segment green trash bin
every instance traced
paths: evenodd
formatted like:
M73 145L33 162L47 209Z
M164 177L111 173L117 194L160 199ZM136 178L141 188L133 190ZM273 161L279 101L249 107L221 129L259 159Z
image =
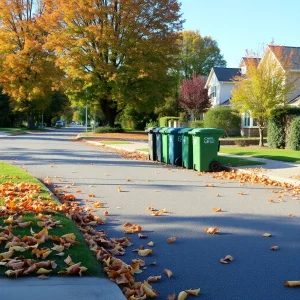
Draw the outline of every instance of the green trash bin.
M167 132L169 135L169 163L173 165L180 166L182 166L182 135L178 133L183 129L181 128L171 128L167 130Z
M193 151L193 169L199 171L212 171L216 172L221 170L221 164L216 160L219 149L219 138L226 132L222 129L208 128L198 128L188 132L188 134L192 135Z
M164 129L166 127L157 127L152 131L155 133L156 143L156 156L154 160L159 161L157 162L162 162L162 136L160 132L160 130Z
M167 127L162 129L158 132L162 135L162 162L169 164L169 137L168 130L171 128Z
M195 128L183 128L179 131L179 135L180 133L182 137L182 167L189 169L193 169L193 150L192 135L187 134Z

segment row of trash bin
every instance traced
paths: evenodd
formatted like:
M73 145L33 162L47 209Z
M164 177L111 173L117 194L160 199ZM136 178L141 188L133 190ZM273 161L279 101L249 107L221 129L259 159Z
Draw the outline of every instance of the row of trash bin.
M219 138L225 133L223 129L209 128L181 128L159 127L151 127L145 130L148 132L149 160L151 160L184 167L188 169L193 169L199 171L211 171L215 172L221 170L221 164L216 160L220 145Z

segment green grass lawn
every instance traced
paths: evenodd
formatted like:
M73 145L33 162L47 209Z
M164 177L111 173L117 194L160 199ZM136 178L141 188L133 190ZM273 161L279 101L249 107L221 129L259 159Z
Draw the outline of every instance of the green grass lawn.
M140 151L149 152L149 149L147 148L141 148L136 150Z
M46 129L37 128L35 129L30 129L23 127L6 128L0 127L0 132L4 132L9 134L10 135L16 135L23 134L28 132L37 131L45 131Z
M224 156L218 156L217 159L222 165L226 165L234 167L243 166L261 165L264 165L264 163L258 161L241 158Z
M125 141L101 141L101 143L106 145L121 144L132 144L131 142Z
M67 266L63 260L69 255L70 255L74 263L81 262L81 265L86 267L89 269L83 274L94 276L103 276L103 270L101 264L96 259L86 244L84 238L77 228L74 222L69 219L64 213L50 213L55 220L60 221L60 224L64 226L61 228L56 227L52 229L49 229L49 235L56 236L61 236L70 233L75 233L77 241L81 243L77 245L73 245L68 249L64 250L65 255L61 257L56 255L55 250L44 260L54 260L58 266L49 275L56 275L58 271L65 269ZM14 166L1 162L0 163L0 184L10 181L16 183L24 182L28 183L37 184L42 187L41 193L37 194L42 197L49 195L49 191L41 182L25 171ZM24 222L31 221L34 223L29 227L23 228L14 228L12 232L15 235L26 236L24 235L31 236L30 228L37 233L43 229L39 227L33 213L27 213L25 212L23 216L24 218ZM15 256L20 255L24 256L26 258L32 258L38 261L40 260L31 254L31 251L15 252ZM45 247L48 248L52 248L54 244L59 244L49 239L49 240L39 246L39 248ZM0 266L0 275L3 276L7 268L4 266ZM6 243L0 243L0 253L7 251L4 247ZM4 218L0 219L0 226L8 226L4 222ZM3 205L4 200L0 198L0 205ZM58 202L54 197L51 201ZM16 219L17 215L13 218Z
M267 159L283 161L287 162L300 163L300 151L296 151L283 149L263 148L262 149L257 147L227 147L221 146L220 152L230 154L243 156L243 155L261 158L265 158Z

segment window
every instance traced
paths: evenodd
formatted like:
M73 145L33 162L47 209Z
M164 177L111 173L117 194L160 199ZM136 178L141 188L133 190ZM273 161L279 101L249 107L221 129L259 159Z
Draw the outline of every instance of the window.
M253 126L258 126L257 123L257 119L253 119Z
M210 93L211 98L215 98L216 96L216 86L213 86L211 89L211 95Z
M250 115L247 113L245 113L244 118L244 126L246 127L250 127Z

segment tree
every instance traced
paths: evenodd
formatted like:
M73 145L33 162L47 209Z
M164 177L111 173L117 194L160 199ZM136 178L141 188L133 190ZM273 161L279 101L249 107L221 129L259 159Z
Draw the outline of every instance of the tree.
M108 124L113 125L117 114L129 104L133 106L154 109L155 105L167 96L172 83L169 79L170 71L176 67L179 50L178 42L178 32L182 27L181 15L179 11L180 7L177 0L146 0L142 1L130 0L104 0L100 1L92 0L54 0L53 9L48 12L48 27L52 33L48 41L48 49L56 51L58 57L57 63L67 74L70 84L67 89L73 93L85 92L88 98L99 103Z
M257 67L256 60L252 59L248 59L247 67L247 71L245 75L235 77L234 82L236 86L232 91L232 97L230 101L234 108L238 110L241 114L246 113L251 113L251 116L257 120L260 138L259 145L264 147L263 136L264 128L266 127L268 118L270 117L272 110L280 105L284 105L287 100L287 95L293 91L295 87L295 81L290 79L289 65L291 57L282 55L282 47L277 46L272 49L277 59L275 59L269 48ZM248 55L248 58L255 57L259 57L256 53Z
M241 120L239 116L233 111L231 107L225 106L218 106L207 110L209 111L205 114L204 121L204 127L207 128L220 128L225 130L227 136L230 135L230 131L232 130L239 129L240 127Z
M14 108L17 110L27 110L29 118L29 127L33 127L33 109L42 110L46 108L48 104L49 96L52 92L54 85L58 83L62 75L55 66L54 58L54 54L44 49L45 40L47 33L40 22L42 16L47 5L41 0L14 0L8 1L4 0L0 0L0 83L4 90L14 102Z
M208 76L212 67L226 67L226 62L223 57L218 46L217 42L209 36L202 37L199 31L192 31L188 30L182 32L182 38L180 41L181 51L180 58L181 64L181 68L183 72L185 78L191 78L193 73L196 73L197 75Z
M207 89L205 87L205 83L206 83L205 79L200 77L193 72L192 79L184 79L181 87L180 94L179 102L181 107L186 110L189 114L193 115L196 119L200 117L201 113L211 106L211 103L209 98Z

